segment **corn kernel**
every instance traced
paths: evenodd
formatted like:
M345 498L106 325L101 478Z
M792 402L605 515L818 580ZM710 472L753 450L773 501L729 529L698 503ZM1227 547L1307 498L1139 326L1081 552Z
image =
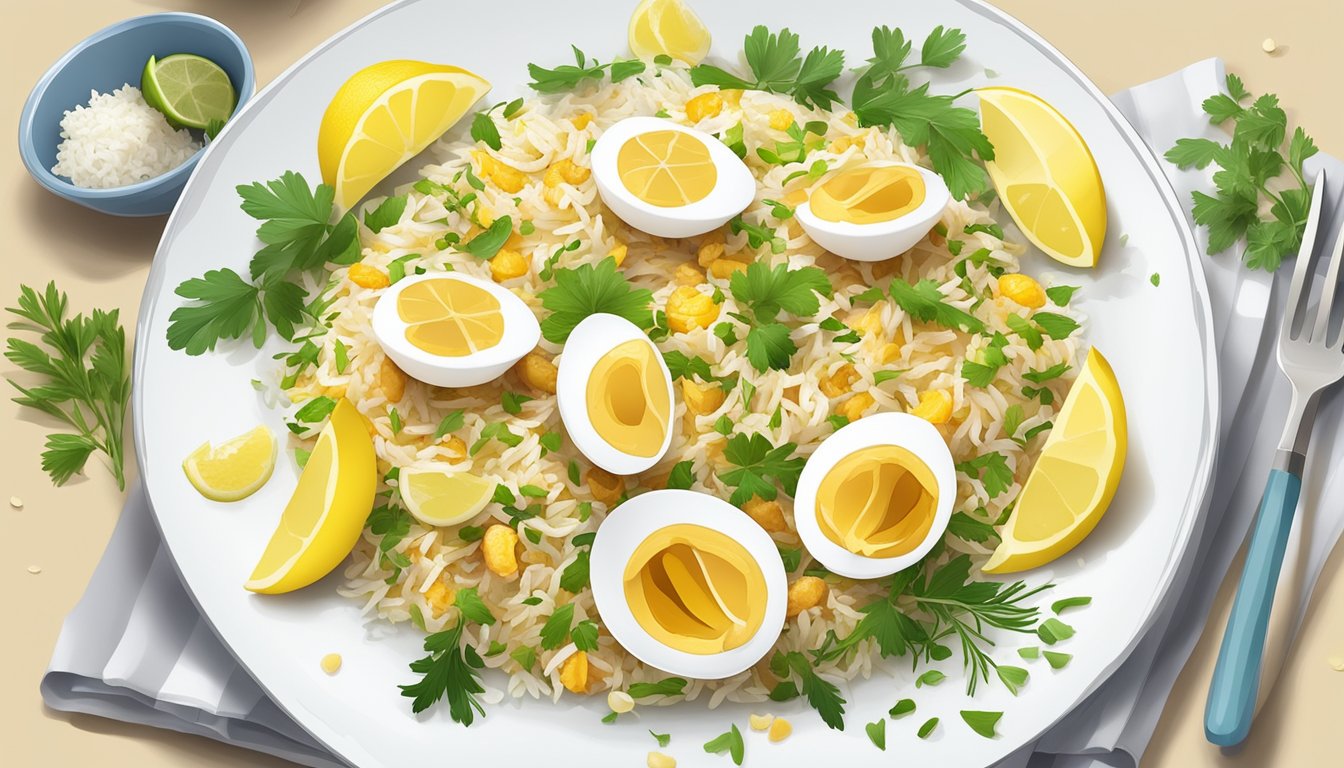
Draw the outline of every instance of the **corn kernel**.
M589 469L586 479L591 494L596 500L605 504L609 507L615 504L620 498L625 489L624 479L620 477L595 466Z
M742 510L768 533L778 533L787 531L787 524L783 514L781 505L776 501L767 501L755 496L743 505Z
M346 396L348 389L346 385L336 385L325 388L323 392L324 395L334 400L340 400Z
M702 267L708 267L715 261L723 256L725 252L725 246L723 242L706 242L701 244L697 251L697 262Z
M1023 307L1037 310L1046 304L1046 296L1040 285L1030 276L1018 273L1001 275L998 282L1000 293Z
M610 710L618 714L624 714L633 710L635 706L635 702L632 696L628 693L624 691L611 691L607 697L607 703Z
M588 692L589 665L587 651L576 651L564 661L561 668L560 677L561 684L572 693L584 694Z
M850 137L846 136L841 136L833 141L828 148L831 153L838 154L843 153L852 146L852 141Z
M803 611L821 604L827 593L828 589L826 583L820 578L813 576L802 576L793 582L788 588L786 614L789 619L795 617Z
M827 397L834 398L847 393L851 390L852 384L859 379L860 375L852 364L847 363L838 368L833 374L823 376L820 381L819 388Z
M608 255L613 258L617 267L621 267L628 253L628 246L624 244L618 243L609 250Z
M576 130L585 130L594 118L594 113L583 113L570 119Z
M448 437L444 445L444 449L449 455L459 459L467 457L467 447L463 439L455 435Z
M646 764L647 768L676 768L676 760L672 756L658 752L649 752L646 759Z
M433 617L437 618L455 603L456 591L441 581L435 581L424 593L426 601L430 608Z
M837 408L837 413L845 418L850 422L856 421L861 418L866 410L874 404L875 400L872 395L865 391L855 394Z
M780 132L786 130L795 122L793 114L784 109L778 109L772 111L769 115L769 127Z
M768 738L770 742L775 743L779 742L789 737L792 732L792 724L786 719L781 717L774 720L769 728Z
M407 380L406 374L388 357L384 357L380 365L378 382L384 395L389 403L398 403L404 397Z
M696 329L708 328L717 320L720 310L719 305L715 304L711 296L702 293L694 287L680 286L673 291L666 303L666 312L669 329L677 333L686 333Z
M491 524L483 535L481 547L487 568L500 577L508 578L516 574L519 569L515 549L519 539L518 535L511 527L502 524Z
M951 416L953 400L951 394L944 390L929 390L920 394L918 405L910 412L914 415L925 419L931 423L936 424L946 423Z
M527 259L518 251L502 247L490 261L491 272L494 279L498 282L523 276L527 273L529 266Z
M387 288L390 284L390 280L387 274L376 268L360 262L352 265L347 273L350 281L362 287L370 289L376 289Z
M775 718L772 714L766 714L762 715L756 714L749 714L749 727L754 731L767 731Z
M895 343L887 343L882 346L878 356L879 360L884 364L889 363L899 358L902 353L902 345Z
M522 189L526 182L524 174L520 170L494 159L489 175L491 179L501 191L511 194L516 193Z
M705 275L694 267L687 263L681 263L677 267L674 273L674 280L678 285L687 286L696 286L705 283Z
M856 324L852 324L859 334L865 337L879 333L882 329L882 307L879 305L870 308L863 314Z
M541 354L536 352L530 352L521 359L515 368L519 376L525 384L534 389L550 394L556 394L558 370L556 365Z
M719 92L711 91L695 96L686 102L685 109L687 119L693 124L709 117L717 116L723 108L724 100Z
M712 262L709 267L710 273L715 277L721 279L730 279L733 273L747 270L748 264L744 262L726 258L721 258Z
M495 168L495 159L485 152L480 150L473 150L471 153L472 158L476 161L478 169L477 175L482 178L489 177Z
M742 89L722 89L720 92L725 104L733 108L739 108L743 93Z
M688 412L698 415L705 415L715 412L723 403L725 399L725 392L719 384L700 384L687 377L681 380L683 399L686 403Z

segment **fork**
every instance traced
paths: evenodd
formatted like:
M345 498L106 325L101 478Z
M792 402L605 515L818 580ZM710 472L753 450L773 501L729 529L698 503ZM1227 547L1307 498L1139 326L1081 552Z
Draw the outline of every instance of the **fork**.
M1277 343L1277 363L1293 387L1290 410L1258 512L1239 583L1212 678L1205 713L1206 738L1213 744L1228 747L1241 743L1250 731L1258 692L1267 626L1299 496L1308 446L1321 393L1344 376L1344 328L1336 328L1330 341L1331 312L1344 260L1344 227L1333 247L1313 322L1307 316L1315 265L1313 260L1325 187L1325 175L1322 170L1315 181L1310 210L1295 267Z

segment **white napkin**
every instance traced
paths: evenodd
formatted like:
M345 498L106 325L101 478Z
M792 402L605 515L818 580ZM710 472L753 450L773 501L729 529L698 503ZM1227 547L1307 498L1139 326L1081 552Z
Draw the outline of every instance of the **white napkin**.
M40 690L49 706L206 736L317 768L344 766L275 706L221 645L180 584L152 522L143 491L133 490L104 556L85 595L66 620ZM1205 257L1222 385L1222 441L1209 507L1167 601L1147 635L1116 675L1037 742L1002 762L1004 766L1136 765L1154 730L1161 709L1207 619L1210 603L1250 527L1287 408L1287 385L1273 360L1273 337L1281 312L1273 300L1275 282L1287 281L1288 267L1275 278L1240 267L1238 254ZM1290 553L1273 619L1284 654L1296 632L1316 578L1344 524L1344 401L1336 392L1322 404L1302 492L1298 557ZM1200 111L1199 102L1222 87L1222 63L1211 59L1120 94L1113 98L1158 155L1183 136L1219 136ZM1328 168L1335 189L1324 210L1338 212L1344 189L1344 164L1318 156L1311 165ZM1192 189L1210 186L1209 173L1167 170L1184 204ZM1334 217L1323 222L1322 232L1334 233ZM1275 669L1268 670L1266 690L1272 685Z

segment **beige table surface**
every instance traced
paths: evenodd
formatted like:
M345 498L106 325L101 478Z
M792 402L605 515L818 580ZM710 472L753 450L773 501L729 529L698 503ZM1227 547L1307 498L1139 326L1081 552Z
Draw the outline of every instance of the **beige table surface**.
M38 464L46 426L21 416L7 394L0 408L0 498L21 497L22 511L0 503L0 592L8 606L0 635L0 746L6 764L20 766L288 766L213 742L86 716L69 716L44 709L37 688L64 616L80 596L116 520L122 501L104 468L91 464L89 476L53 490ZM1344 30L1344 3L1330 0L996 0L1060 48L1107 93L1145 81L1205 57L1222 55L1253 92L1275 91L1326 152L1344 155L1344 112L1337 88L1339 34ZM1325 570L1301 639L1251 739L1237 755L1222 755L1202 739L1202 708L1222 626L1209 627L1175 688L1144 764L1150 766L1313 766L1331 763L1344 709L1344 673L1333 672L1327 659L1344 655L1344 558L1338 551ZM238 31L254 55L259 86L265 84L310 48L378 6L378 0L2 0L0 8L0 50L4 58L3 136L13 137L25 94L48 65L83 36L124 17L164 10L191 10L214 16ZM11 306L20 282L39 286L54 278L70 295L75 309L120 307L129 327L134 321L145 277L164 219L131 220L100 216L49 195L27 176L12 143L0 155L0 231L6 233L0 264L0 306ZM1273 57L1262 52L1261 40L1273 36L1280 46ZM1232 597L1230 581L1218 599L1221 611Z

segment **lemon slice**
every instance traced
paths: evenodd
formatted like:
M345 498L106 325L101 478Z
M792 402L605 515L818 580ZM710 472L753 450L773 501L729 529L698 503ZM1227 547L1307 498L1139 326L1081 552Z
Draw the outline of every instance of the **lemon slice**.
M439 356L462 357L493 347L503 339L505 325L499 300L489 292L462 280L443 278L420 281L406 288L397 297L398 317L408 325L405 332L407 341L425 351Z
M1074 547L1091 532L1107 509L1122 475L1127 447L1127 421L1121 392L1110 365L1095 348L1091 350L1081 373L1070 390L1041 453L1020 494L1013 512L1000 532L1002 541L982 570L988 573L1009 573L1037 567L1058 558Z
M708 53L711 42L710 33L698 16L681 0L643 0L637 7L632 15L628 31L629 46L634 56L644 59L651 59L659 55L666 55L692 66L700 63Z
M338 566L357 542L373 504L376 480L376 466L372 440L361 415L349 401L342 399L337 403L306 464L294 493L283 512L279 523L245 588L253 592L276 594L294 591L317 581Z
M621 146L617 156L617 170L621 181L630 192L648 204L663 207L677 207L691 204L707 197L713 190L717 180L717 168L707 146L696 136L681 131L667 130L655 130L632 137Z
M458 121L490 88L490 84L479 76L458 67L405 60L380 61L356 73L341 86L327 108L319 129L318 156L324 182L335 187L337 206L346 211L400 165L430 145Z
M1105 193L1099 170L1084 139L1064 116L1037 96L1013 88L995 87L978 90L983 131L994 147L994 159L985 166L1005 208L1030 241L1056 260L1075 267L1094 267L1107 231Z
M269 429L264 426L259 426L252 430L212 448L209 442L203 443L184 460L183 469L190 482L202 495L211 500L225 502L237 501L249 496L262 487L271 476L276 460L275 441Z
M467 522L481 512L492 498L496 486L495 482L467 472L454 472L438 469L408 469L400 472L400 495L408 511L418 520L426 525L444 527Z

